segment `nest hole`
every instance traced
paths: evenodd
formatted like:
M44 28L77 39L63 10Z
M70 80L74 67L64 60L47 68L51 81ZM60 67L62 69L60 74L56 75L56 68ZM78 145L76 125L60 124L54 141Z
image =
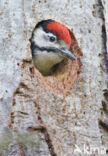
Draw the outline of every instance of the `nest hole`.
M80 60L80 57L83 55L81 49L79 48L77 40L74 35L73 31L69 30L71 36L72 42L70 47L70 51L75 55L77 59L73 61L68 59L63 60L62 62L54 66L52 74L47 76L42 75L36 68L34 68L34 72L36 75L38 79L41 86L46 89L52 92L56 92L56 93L68 95L69 93L72 89L72 87L76 82L78 78L81 71L81 68L82 64Z

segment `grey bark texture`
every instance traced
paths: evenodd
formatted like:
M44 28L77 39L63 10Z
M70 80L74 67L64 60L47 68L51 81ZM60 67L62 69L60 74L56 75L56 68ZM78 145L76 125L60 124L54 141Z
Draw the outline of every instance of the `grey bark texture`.
M7 156L61 156L87 155L88 154L107 155L108 149L108 125L107 127L108 119L107 113L108 97L108 53L107 55L108 47L108 0L29 0L0 0L0 155ZM81 58L82 65L80 74L77 80L67 94L57 92L57 88L50 87L50 81L53 87L56 78L50 77L46 80L34 69L31 57L30 43L29 39L36 23L45 19L53 19L67 26L70 30L72 29L82 51L83 55ZM64 85L69 86L69 83Z

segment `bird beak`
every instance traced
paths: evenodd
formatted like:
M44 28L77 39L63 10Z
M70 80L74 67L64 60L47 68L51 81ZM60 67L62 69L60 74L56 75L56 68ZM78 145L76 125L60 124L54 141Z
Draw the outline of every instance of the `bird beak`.
M74 60L76 60L76 58L71 52L64 48L60 48L59 50L62 55L67 58Z

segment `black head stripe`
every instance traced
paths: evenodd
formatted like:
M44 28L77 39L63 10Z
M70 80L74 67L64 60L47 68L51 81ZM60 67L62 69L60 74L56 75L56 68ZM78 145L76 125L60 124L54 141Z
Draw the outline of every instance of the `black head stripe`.
M34 30L37 28L42 27L45 32L48 33L50 32L51 33L58 37L56 33L55 35L55 32L53 30L49 30L47 29L47 25L52 22L54 22L54 20L48 19L49 20L44 20L38 23L35 28Z
M33 42L31 42L31 47L32 53L37 51L40 50L42 52L46 51L49 52L58 52L56 48L46 47L40 47Z
M54 20L48 19L49 20L44 20L40 22L36 25L35 29L39 27L42 27L44 30L45 31L47 32L47 25L52 22L54 22Z

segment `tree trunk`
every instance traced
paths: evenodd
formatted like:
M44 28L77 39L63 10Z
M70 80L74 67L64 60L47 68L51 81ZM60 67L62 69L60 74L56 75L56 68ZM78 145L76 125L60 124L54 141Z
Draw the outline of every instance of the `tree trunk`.
M1 0L0 3L0 60L0 134L0 154L4 156L48 156L66 156L94 154L102 154L106 155L108 151L108 121L107 116L108 106L108 56L107 54L108 42L107 38L108 34L108 0L102 0L43 0ZM73 31L83 55L80 59L81 60L81 64L73 70L81 68L80 74L73 75L69 69L71 66L67 65L65 70L70 72L67 77L59 72L55 75L44 77L35 69L32 62L30 46L29 40L36 23L45 19L53 19L67 26L71 30Z

